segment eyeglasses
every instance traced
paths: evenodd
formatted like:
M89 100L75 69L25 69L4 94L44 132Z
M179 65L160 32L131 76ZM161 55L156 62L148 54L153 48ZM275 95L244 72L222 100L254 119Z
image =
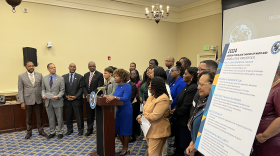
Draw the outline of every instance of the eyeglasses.
M205 83L203 83L197 82L197 85L203 87L203 85L212 84L211 82Z
M209 70L211 69L198 69L199 72Z

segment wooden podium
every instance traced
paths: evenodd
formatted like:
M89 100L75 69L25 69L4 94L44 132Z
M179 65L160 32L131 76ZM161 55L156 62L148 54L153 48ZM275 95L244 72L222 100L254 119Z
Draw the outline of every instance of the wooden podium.
M101 97L97 97L96 114L96 130L97 148L97 152L91 153L92 156L113 156L117 155L115 152L115 125L114 110L114 106L121 105L123 105L123 102L121 101L114 100L108 103L106 102L106 98Z

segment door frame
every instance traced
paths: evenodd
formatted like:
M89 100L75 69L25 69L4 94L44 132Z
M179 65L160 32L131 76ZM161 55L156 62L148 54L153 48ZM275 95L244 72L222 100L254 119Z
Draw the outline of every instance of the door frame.
M200 57L203 56L214 56L216 59L216 54L197 54L197 67L199 67L200 63Z

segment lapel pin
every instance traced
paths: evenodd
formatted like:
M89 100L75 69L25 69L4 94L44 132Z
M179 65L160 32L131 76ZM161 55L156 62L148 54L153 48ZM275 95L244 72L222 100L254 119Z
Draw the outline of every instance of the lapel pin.
M95 76L95 75L96 74L92 75Z
M75 77L75 79L76 79L76 78Z

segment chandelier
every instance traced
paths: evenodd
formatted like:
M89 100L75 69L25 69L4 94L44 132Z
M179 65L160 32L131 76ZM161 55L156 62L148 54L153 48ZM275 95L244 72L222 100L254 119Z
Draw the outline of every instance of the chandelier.
M162 5L156 4L156 6L153 5L152 7L152 11L150 13L147 7L146 10L146 14L145 14L147 18L151 20L154 19L157 24L159 23L161 19L166 19L169 15L169 6L167 6L167 11L165 17L164 14L164 10L162 9Z

